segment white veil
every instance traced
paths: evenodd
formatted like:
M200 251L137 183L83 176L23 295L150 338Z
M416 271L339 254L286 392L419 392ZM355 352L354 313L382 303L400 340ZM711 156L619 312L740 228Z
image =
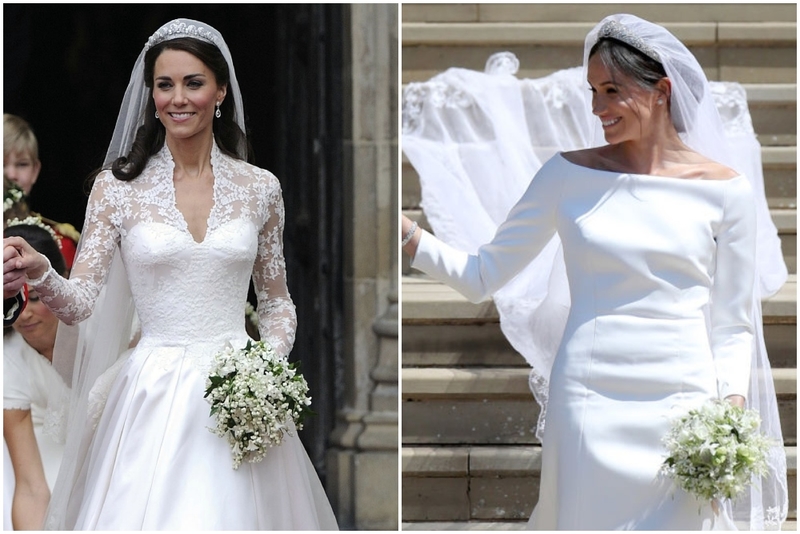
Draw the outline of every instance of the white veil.
M454 247L472 253L489 240L543 163L557 152L605 144L599 121L593 116L585 71L588 56L602 26L613 19L658 55L672 83L671 113L686 145L745 174L752 185L757 214L757 271L752 314L756 330L748 405L762 413L762 430L776 442L771 451L769 476L754 482L748 495L734 503L733 518L746 529L779 529L788 509L785 456L773 382L763 338L760 300L778 291L788 277L776 229L770 216L764 192L760 147L754 134L743 87L731 82L708 82L700 65L688 49L665 29L631 15L614 15L601 21L585 38L584 66L563 70L539 79L517 79L518 59L508 52L492 55L483 73L454 67L428 81L408 84L403 95L403 151L419 175L424 212L437 237ZM493 296L505 337L532 366L531 388L542 409L536 433L541 440L546 411L548 380L552 362L562 337L570 302L560 242L557 235L530 265Z
M76 326L59 325L54 354L53 365L72 387L64 454L45 520L45 528L49 530L72 530L82 497L85 472L89 459L87 455L93 436L97 418L101 412L117 370L127 354L133 331L134 307L130 288L119 248L117 247L103 288L88 319ZM144 82L144 62L146 51L163 41L184 37L200 39L213 44L221 51L228 65L229 71L228 97L233 97L234 120L241 130L245 132L242 100L230 52L221 34L208 24L188 19L176 19L159 28L149 39L137 59L124 97L103 167L108 168L119 156L127 156L133 144L137 130L143 125L146 106L151 95ZM246 160L246 143L242 142L236 149L237 155ZM80 255L82 239L75 258Z

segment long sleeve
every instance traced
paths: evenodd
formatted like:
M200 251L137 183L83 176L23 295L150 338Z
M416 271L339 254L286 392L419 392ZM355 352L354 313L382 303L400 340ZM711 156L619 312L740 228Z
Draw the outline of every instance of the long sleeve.
M510 280L535 258L556 233L556 217L563 181L551 159L535 176L528 188L500 226L491 242L480 247L475 255L459 251L442 242L427 232L423 232L413 261L412 266L449 285L474 302L485 300Z
M87 207L84 229L84 235L79 252L68 280L57 274L51 266L40 279L29 281L44 302L60 320L68 324L75 324L85 319L91 315L97 297L105 281L114 252L119 243L120 235L118 226L114 223L115 217L119 216L118 207L122 201L121 192L109 171L99 174L91 191Z
M717 247L716 266L712 289L711 316L711 345L717 373L718 392L721 399L730 395L747 396L754 339L754 326L752 320L752 310L754 294L756 237L755 211L750 188L746 180L736 180L730 184L725 201L723 220L716 234Z
M257 258L254 265L253 280L257 298L260 336L272 346L279 355L288 356L294 344L297 322L295 307L288 291L283 246L283 233L285 221L285 215L281 189L278 180L270 174L270 186L266 201L266 211L265 222L259 234Z

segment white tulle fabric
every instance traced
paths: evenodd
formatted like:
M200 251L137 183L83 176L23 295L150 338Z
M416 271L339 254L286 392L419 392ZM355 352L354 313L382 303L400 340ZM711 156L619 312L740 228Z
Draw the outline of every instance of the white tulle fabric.
M214 424L203 396L213 354L230 344L238 348L247 342L242 315L251 274L256 288L261 336L286 356L293 346L297 316L287 290L282 245L284 214L280 186L273 174L222 154L215 144L211 154L214 202L204 240L196 243L175 203L172 156L166 146L152 158L141 175L131 182L121 182L105 171L98 176L89 199L82 248L68 281L51 272L35 285L41 297L60 319L71 324L91 314L117 248L121 254L141 325L141 338L134 349L123 353L127 357L92 383L70 424L80 425L80 449L75 464L60 478L56 493L69 495L63 510L50 507L47 527L59 529L241 529L278 530L335 528L336 524L325 494L296 432L258 464L245 464L234 472L228 443L207 430Z
M403 151L420 177L424 212L438 238L455 249L473 253L492 238L543 163L556 153L604 144L599 123L592 115L584 67L566 69L540 79L517 79L518 59L506 51L488 59L485 73L454 67L428 81L408 84L403 95ZM771 453L770 476L753 484L750 494L739 502L733 515L743 528L779 528L788 510L785 457L774 389L763 339L760 300L778 291L788 277L778 238L765 198L759 145L755 138L743 88L734 82L708 82L693 56L664 29L626 14L613 17L643 34L662 56L667 70L673 78L673 112L686 127L683 138L690 146L736 169L749 180L757 221L756 282L753 286L751 316L756 328L747 405L758 408L764 420L761 428L777 442ZM531 388L542 407L537 434L541 439L547 410L548 381L554 357L560 346L571 303L561 240L556 234L542 247L538 254L492 296L501 318L501 328L513 347L532 364ZM594 41L597 28L586 38L586 57Z

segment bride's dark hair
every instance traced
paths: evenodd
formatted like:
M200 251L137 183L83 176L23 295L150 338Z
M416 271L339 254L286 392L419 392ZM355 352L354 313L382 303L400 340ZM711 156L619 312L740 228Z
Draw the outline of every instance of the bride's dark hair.
M612 68L612 72L620 72L627 77L632 79L643 88L653 90L658 82L668 76L662 64L624 42L611 38L605 37L599 39L589 52L589 59L597 53L605 66Z
M228 65L219 49L211 43L191 38L177 38L162 42L147 51L144 60L144 77L146 87L150 90L144 113L144 124L138 128L132 147L127 156L120 157L111 164L111 171L118 180L129 181L140 175L150 157L162 149L165 139L165 127L155 116L156 109L152 96L154 80L154 68L156 60L164 50L178 50L188 52L203 62L213 73L219 86L228 86L230 78ZM243 159L252 163L252 150L246 135L239 127L236 121L234 99L230 96L224 99L220 107L221 117L213 119L213 131L216 142L222 152L234 158ZM235 149L240 146L246 147L244 157L240 158ZM94 178L101 170L97 170L90 178Z

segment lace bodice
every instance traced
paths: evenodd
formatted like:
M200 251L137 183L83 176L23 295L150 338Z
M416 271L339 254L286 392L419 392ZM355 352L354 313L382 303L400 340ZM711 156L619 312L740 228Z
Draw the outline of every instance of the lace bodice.
M57 275L51 269L40 279L32 282L44 301L62 321L72 325L88 317L104 283L115 249L119 246L142 329L142 338L170 344L188 343L243 329L245 302L251 273L256 291L261 337L273 345L278 353L286 355L292 349L296 327L296 313L287 288L282 242L284 210L280 185L276 177L269 172L224 155L215 144L210 155L214 176L212 208L205 237L200 243L195 241L182 214L176 206L173 180L174 162L167 146L151 158L141 175L129 182L119 181L107 170L97 177L88 202L83 241L69 281Z

